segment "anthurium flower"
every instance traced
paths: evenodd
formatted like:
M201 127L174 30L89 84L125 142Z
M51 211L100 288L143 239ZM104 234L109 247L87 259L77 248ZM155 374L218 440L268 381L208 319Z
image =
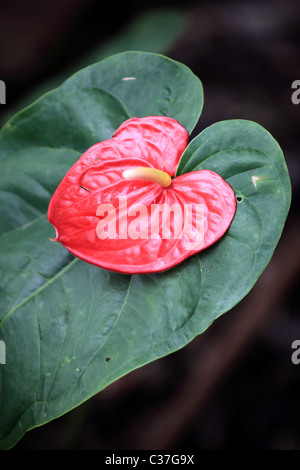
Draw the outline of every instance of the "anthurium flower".
M205 249L220 239L228 229L235 214L236 204L234 191L218 174L209 170L195 171L174 177L179 160L187 145L189 136L186 130L174 119L162 115L128 119L117 130L111 139L95 144L85 152L66 174L51 199L48 211L48 218L56 230L56 241L61 242L71 253L87 262L109 270L125 273L146 273L167 270L200 251Z

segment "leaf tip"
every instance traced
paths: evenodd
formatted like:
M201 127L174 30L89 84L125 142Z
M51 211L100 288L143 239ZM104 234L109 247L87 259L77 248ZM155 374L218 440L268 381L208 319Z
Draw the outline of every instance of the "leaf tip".
M49 237L49 240L55 242L59 241L59 234L57 229L54 225L55 232L55 236L56 234L55 238Z

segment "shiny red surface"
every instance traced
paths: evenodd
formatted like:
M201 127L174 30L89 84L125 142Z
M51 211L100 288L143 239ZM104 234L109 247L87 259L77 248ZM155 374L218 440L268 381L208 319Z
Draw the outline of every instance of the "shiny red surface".
M156 183L138 179L124 180L122 173L125 169L144 166L160 169L174 176L178 162L188 143L188 133L176 120L162 116L150 116L143 118L132 118L122 124L111 139L96 144L87 150L67 173L55 192L49 204L48 218L56 230L56 240L62 243L71 253L87 262L112 271L127 273L146 273L166 270L178 264L188 257L210 246L222 237L229 227L235 213L236 207L235 195L232 189L218 174L208 170L195 171L173 178L171 185L165 189ZM190 233L184 230L184 209L190 208L192 227L197 228L196 206L201 207L203 212L201 227L201 236L197 244ZM113 238L99 239L98 226L108 220L104 208L115 208L111 213L116 230ZM152 223L161 207L166 207L166 215L171 208L181 209L182 219L174 216L171 209L169 218L160 221L159 225ZM123 211L120 219L120 201L126 201L126 225Z

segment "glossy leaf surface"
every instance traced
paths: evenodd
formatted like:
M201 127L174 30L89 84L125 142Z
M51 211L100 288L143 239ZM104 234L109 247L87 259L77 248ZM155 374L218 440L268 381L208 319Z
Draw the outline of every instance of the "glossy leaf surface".
M242 121L215 124L190 143L179 165L178 174L199 169L208 169L218 172L234 189L238 198L237 213L229 232L216 245L163 273L131 276L109 272L72 257L64 247L49 241L55 233L46 216L48 203L57 186L71 166L88 147L111 136L122 122L130 117L162 114L176 119L190 132L197 122L202 106L202 88L198 79L184 66L158 55L138 53L125 53L107 59L76 74L61 86L12 118L0 133L1 262L0 339L6 343L6 364L0 366L0 441L2 449L10 447L28 430L65 413L131 370L183 347L220 315L237 303L251 288L268 262L279 238L289 208L290 196L289 180L281 150L272 137L258 125Z

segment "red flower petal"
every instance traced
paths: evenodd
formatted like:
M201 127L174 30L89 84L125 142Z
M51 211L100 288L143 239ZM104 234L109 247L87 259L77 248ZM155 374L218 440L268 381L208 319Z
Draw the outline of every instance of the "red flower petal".
M152 166L163 171L167 172L170 176L174 176L176 171L179 160L187 145L189 136L187 131L175 120L171 118L163 116L149 116L142 118L133 118L126 121L119 127L114 136L124 142L129 141L133 139L140 148L141 152L141 158L147 161Z
M174 266L193 254L206 248L223 236L231 223L236 208L234 192L228 184L216 173L206 170L192 172L174 178L170 186L165 189L156 183L138 179L124 180L122 174L125 169L143 166L153 167L174 174L180 157L187 143L187 132L173 119L160 116L144 118L133 118L122 124L112 139L96 144L88 150L69 171L57 189L49 205L48 218L57 231L57 238L68 250L81 259L106 269L127 273L140 273L162 271Z

